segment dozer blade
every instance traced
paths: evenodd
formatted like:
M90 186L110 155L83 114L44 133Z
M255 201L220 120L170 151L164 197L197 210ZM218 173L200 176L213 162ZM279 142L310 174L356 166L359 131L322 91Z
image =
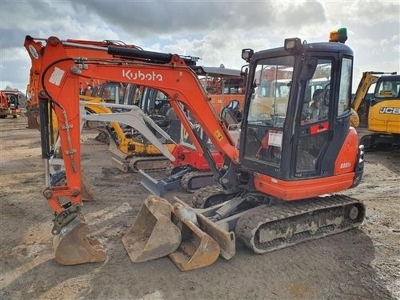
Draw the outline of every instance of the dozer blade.
M176 203L174 205L174 218L178 220L178 225L181 229L182 241L177 251L169 255L170 258L181 271L187 271L208 266L214 263L218 258L220 254L220 247L216 241L198 227L197 218L195 212L186 208L182 204Z
M151 194L144 202L131 228L122 238L123 244L132 262L141 262L166 256L175 251L178 247L181 241L181 234L179 228L171 221L172 205L164 199Z
M88 238L86 234L90 231L88 225L77 217L61 230L60 234L55 236L53 242L55 253L55 258L57 262L63 265L73 265L94 262L102 262L106 260L107 256L102 246L98 240Z

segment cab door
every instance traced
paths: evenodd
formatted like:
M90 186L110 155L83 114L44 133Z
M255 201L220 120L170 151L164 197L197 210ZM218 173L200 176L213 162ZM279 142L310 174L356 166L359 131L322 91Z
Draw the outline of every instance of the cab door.
M349 125L351 90L352 58L343 58L340 64L336 64L341 67L335 67L335 59L333 58L320 58L312 78L306 82L304 89L303 100L300 112L300 123L298 127L296 142L294 144L295 150L294 177L299 178L308 178L330 176L334 174L336 158L341 148L348 133Z

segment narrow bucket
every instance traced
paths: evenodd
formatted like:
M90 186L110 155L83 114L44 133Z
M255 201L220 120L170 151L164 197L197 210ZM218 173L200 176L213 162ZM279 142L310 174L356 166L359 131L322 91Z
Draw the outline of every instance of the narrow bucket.
M173 215L174 222L176 221L181 230L182 240L177 250L169 255L170 258L181 271L187 271L209 266L217 260L220 254L220 247L216 241L198 227L197 218L194 211L186 208L181 204L175 202L174 207Z
M59 264L66 265L74 265L95 262L102 262L106 260L107 256L100 242L96 239L91 239L86 236L89 231L88 225L77 217L61 230L59 234L54 237L53 243L55 254L55 259Z
M141 262L166 256L175 251L178 247L181 241L181 234L179 228L171 221L172 205L166 200L151 194L144 202L131 228L122 238L122 242L132 262Z
M94 194L92 186L87 178L82 175L81 178L81 186L82 200L85 201L94 201Z

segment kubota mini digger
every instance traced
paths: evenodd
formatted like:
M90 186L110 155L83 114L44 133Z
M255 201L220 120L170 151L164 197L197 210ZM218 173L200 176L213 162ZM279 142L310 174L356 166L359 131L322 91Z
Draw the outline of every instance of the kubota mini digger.
M168 255L180 270L190 270L213 264L219 256L229 259L235 255L237 238L256 253L264 253L347 230L359 226L365 217L365 207L360 201L337 193L356 186L361 180L363 172L363 146L359 147L356 130L349 125L353 58L353 51L343 43L347 38L346 30L342 29L331 34L329 42L307 44L296 38L285 39L284 47L256 52L244 48L241 57L248 62L245 104L238 148L221 119L215 114L199 81L191 66L192 60L175 55L108 46L108 50L115 58L99 62L69 56L59 38L50 37L43 61L44 68L41 77L43 84L42 101L54 108L59 123L62 150L68 183L62 187L49 187L43 193L55 213L53 233L57 236L55 255L59 263L68 265L106 260L106 255L99 242L89 241L86 235L88 227L81 217L79 115L79 97L72 92L78 88L79 76L135 83L160 89L170 97L170 102L197 149L204 154L222 189L204 200L214 199L214 205L204 210L192 209L177 198L173 205L166 200L155 196L146 199L130 230L124 235L122 241L132 261L139 262ZM312 80L325 77L329 82L323 91L319 91L321 114L315 119L305 119L310 101L305 95ZM195 119L224 158L224 166L217 168L206 146L197 135L188 118L187 112ZM258 88L272 88L283 80L287 82L287 93L280 96L273 92L273 98L262 104ZM61 197L68 198L67 202L59 202ZM124 57L123 64L117 57Z

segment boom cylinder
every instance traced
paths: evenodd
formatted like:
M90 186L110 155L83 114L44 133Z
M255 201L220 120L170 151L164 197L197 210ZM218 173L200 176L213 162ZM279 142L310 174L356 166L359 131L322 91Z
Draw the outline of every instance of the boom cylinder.
M172 56L172 54L164 53L149 51L140 50L125 48L112 46L108 46L108 54L115 55L132 58L138 59L142 59L154 61L156 62L167 63L171 60Z
M40 126L41 142L42 158L44 159L48 159L51 157L50 142L49 121L50 123L49 116L49 103L47 99L39 99L39 106Z

